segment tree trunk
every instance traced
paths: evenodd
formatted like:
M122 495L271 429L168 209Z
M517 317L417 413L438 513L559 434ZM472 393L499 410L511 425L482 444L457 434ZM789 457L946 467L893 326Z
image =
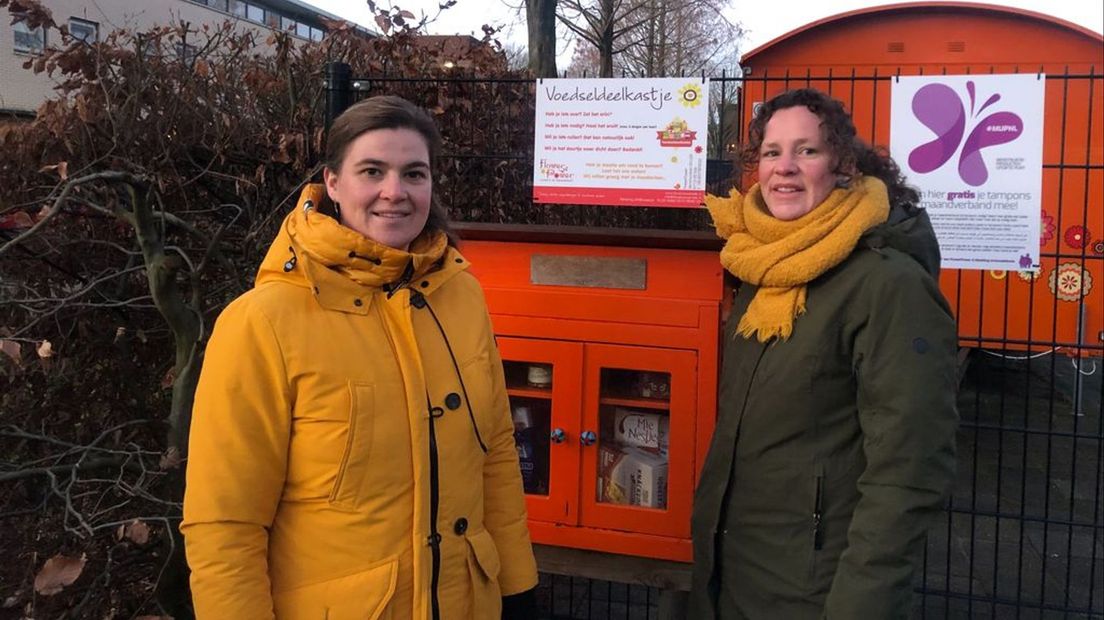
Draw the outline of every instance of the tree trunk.
M200 339L200 317L198 304L201 298L194 289L190 304L176 283L177 275L182 265L179 257L166 254L161 223L154 218L147 187L128 184L127 189L131 204L132 222L145 261L149 288L154 303L168 324L174 336L175 350L173 397L168 419L169 426L167 455L175 459L183 458L186 454L191 411L199 370L198 344Z
M599 36L599 42L600 70L599 77L606 78L613 78L613 61L615 14L615 6L613 0L600 0L600 18L602 26L602 30Z
M556 36L555 29L557 0L526 0L526 7L528 36L529 69L536 78L552 78L557 77L556 61Z
M173 499L183 498L185 477L181 461L186 456L192 408L201 362L198 347L201 334L199 281L198 274L193 274L191 299L184 295L177 283L177 276L183 266L179 257L166 253L164 223L157 220L150 202L152 192L146 184L130 182L126 186L131 209L129 221L134 229L145 261L149 290L156 306L168 324L174 336L175 350L174 376L171 407L168 418L166 482L173 490ZM194 620L194 612L190 603L189 572L184 553L182 536L173 527L164 539L162 552L167 556L166 565L156 587L156 596L160 605L179 620Z

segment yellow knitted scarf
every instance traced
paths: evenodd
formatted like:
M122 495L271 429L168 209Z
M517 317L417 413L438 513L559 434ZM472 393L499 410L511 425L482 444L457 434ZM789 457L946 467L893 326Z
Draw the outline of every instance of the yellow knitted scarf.
M836 189L818 206L800 218L790 221L777 220L767 211L758 183L744 197L734 189L727 198L707 196L706 203L718 235L727 241L720 254L721 264L740 280L759 287L736 329L745 339L756 335L760 342L766 342L776 336L785 341L792 333L794 319L805 312L806 284L843 261L853 250L862 234L888 219L889 206L886 188L882 181L873 177L858 177L848 189Z

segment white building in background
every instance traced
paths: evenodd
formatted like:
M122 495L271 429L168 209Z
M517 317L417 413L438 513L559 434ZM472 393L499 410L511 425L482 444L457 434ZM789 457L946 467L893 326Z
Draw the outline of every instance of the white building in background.
M336 16L319 10L298 0L39 0L52 11L54 22L67 25L72 34L95 41L109 32L121 28L142 30L153 26L187 21L196 26L206 23L219 24L227 20L235 20L245 27L264 31L285 30L304 40L321 40L325 29L322 19L341 20ZM48 76L23 69L22 65L48 47L60 44L56 32L44 32L41 28L32 30L22 23L11 25L7 9L0 9L0 118L15 116L31 116L42 101L52 94L53 80Z

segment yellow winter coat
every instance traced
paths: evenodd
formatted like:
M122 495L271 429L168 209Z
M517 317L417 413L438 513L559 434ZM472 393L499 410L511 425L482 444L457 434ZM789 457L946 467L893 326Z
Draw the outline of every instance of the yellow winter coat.
M321 199L322 186L309 186L285 221L260 269L255 288L231 303L219 317L209 343L194 406L183 523L196 614L202 620L432 618L435 605L442 619L500 618L501 597L533 588L537 583L504 379L482 293L464 258L439 235L417 238L409 253L381 246L305 205Z

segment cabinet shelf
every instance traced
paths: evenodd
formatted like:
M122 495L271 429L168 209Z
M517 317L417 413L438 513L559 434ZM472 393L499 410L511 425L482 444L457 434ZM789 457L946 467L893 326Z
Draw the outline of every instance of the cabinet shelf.
M507 391L508 395L521 398L529 398L550 400L552 397L552 390L547 388L519 387L507 387Z
M599 398L599 405L606 405L667 411L671 408L668 400L626 397L603 396Z

